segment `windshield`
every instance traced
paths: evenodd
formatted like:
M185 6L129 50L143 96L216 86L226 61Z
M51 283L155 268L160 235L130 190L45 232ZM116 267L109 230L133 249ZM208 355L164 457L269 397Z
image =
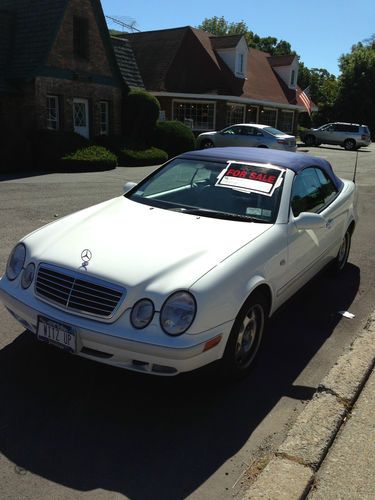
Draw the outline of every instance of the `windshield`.
M275 128L271 127L264 127L263 130L271 134L272 135L286 135L285 132L283 132Z
M226 219L272 223L276 220L281 192L284 170L270 165L252 165L245 163L234 162L220 163L177 158L147 178L125 196L134 201L168 210L172 210L187 214Z

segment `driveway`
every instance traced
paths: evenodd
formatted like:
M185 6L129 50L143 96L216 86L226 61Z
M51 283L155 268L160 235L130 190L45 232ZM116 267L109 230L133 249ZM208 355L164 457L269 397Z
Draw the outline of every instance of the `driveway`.
M375 304L374 248L375 244L375 178L374 174L375 146L358 152L357 179L360 195L360 221L353 240L350 262L342 276L335 280L326 272L316 279L279 311L272 321L257 363L248 379L235 384L220 384L209 370L173 379L162 379L130 373L77 358L40 344L0 307L0 497L11 499L117 499L121 498L154 499L202 498L225 499L242 492L248 479L248 466L259 467L280 443L321 380L364 325ZM124 181L143 178L152 167L143 167L105 172L72 174L53 174L3 179L0 183L0 269L4 269L8 253L18 238L42 225L76 210L120 194ZM352 179L356 154L335 147L304 148L299 149L331 160L337 175ZM348 310L356 315L353 320L343 319L338 311Z

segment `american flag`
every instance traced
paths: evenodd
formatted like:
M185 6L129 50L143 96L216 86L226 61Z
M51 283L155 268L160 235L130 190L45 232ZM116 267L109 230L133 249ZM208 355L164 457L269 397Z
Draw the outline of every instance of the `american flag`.
M311 116L312 106L311 95L310 90L310 86L308 86L304 91L300 90L299 95L300 98L309 115L310 116Z

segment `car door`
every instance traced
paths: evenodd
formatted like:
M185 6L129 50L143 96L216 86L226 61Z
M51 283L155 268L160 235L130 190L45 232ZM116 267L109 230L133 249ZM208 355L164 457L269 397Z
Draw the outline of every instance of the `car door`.
M290 217L287 230L288 248L287 267L283 286L279 293L287 298L307 282L333 258L337 243L340 239L339 235L345 218L340 211L339 203L333 203L338 194L336 187L323 171L317 168L311 167L303 170L294 179L291 196ZM303 212L319 213L325 220L324 227L317 227L313 229L298 229L295 220Z
M220 147L239 146L241 139L241 132L242 130L240 126L236 125L226 128L219 133L216 139L216 145Z

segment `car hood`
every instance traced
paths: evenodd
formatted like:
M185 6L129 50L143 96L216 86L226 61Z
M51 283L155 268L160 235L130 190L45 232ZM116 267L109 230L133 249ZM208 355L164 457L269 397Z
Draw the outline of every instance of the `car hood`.
M204 274L242 247L259 236L270 228L270 224L231 221L190 215L156 208L135 202L123 196L78 212L46 226L29 235L24 239L30 258L37 262L45 262L71 269L132 288L167 293L177 288L188 288ZM82 265L81 253L88 248L93 256L85 269Z
M219 132L215 131L208 131L210 132L206 132L199 134L199 137L204 137L216 135Z

